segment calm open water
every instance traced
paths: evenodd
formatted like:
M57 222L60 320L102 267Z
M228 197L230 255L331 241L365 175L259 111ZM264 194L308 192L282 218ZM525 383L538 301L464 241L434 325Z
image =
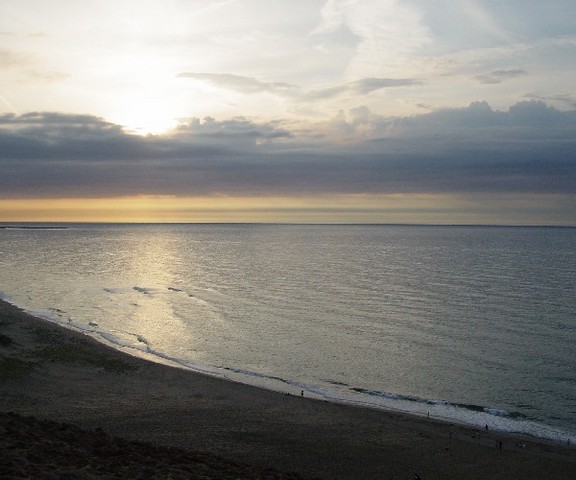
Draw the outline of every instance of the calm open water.
M0 229L0 289L3 297L42 316L80 330L132 353L287 392L396 409L510 431L520 431L561 441L576 440L576 228L518 227L240 225L69 225L67 229Z

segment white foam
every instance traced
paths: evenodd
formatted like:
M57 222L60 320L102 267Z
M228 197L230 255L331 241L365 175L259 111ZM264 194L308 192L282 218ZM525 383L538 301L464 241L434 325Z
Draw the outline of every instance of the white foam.
M153 349L145 337L136 333L117 331L106 332L96 328L62 321L62 312L52 309L36 309L24 308L24 312L70 329L80 332L122 351L148 360L246 384L273 391L298 395L303 391L307 397L391 411L396 411L484 429L486 425L492 430L516 434L522 434L563 443L568 442L576 446L576 435L555 427L543 424L530 419L513 417L506 410L487 407L466 408L443 400L429 400L403 397L393 393L367 391L351 391L349 387L343 385L336 388L308 384L294 380L276 377L239 368L221 367L200 364L178 358ZM0 298L4 301L14 304L10 296L0 291Z

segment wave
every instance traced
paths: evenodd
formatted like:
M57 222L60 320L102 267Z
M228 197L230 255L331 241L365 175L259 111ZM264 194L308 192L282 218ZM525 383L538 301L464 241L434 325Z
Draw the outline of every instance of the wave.
M451 401L425 399L417 397L383 392L376 391L363 388L351 387L351 391L375 397L406 402L412 402L421 405L446 407L460 409L478 413L484 413L491 416L502 418L507 418L528 419L528 417L520 412L514 411L510 412L506 410L479 405L466 403L450 402Z
M492 430L513 433L519 433L564 443L568 440L572 443L576 443L576 434L543 423L518 411L487 405L422 398L414 396L369 389L329 380L301 381L233 366L222 366L204 365L170 355L155 349L143 335L136 332L118 331L103 331L93 325L84 326L66 321L67 312L56 308L41 311L25 309L31 314L81 332L120 350L146 359L197 372L284 393L299 395L303 393L309 397L334 402L351 404L390 411L403 412L453 423L463 424L480 428L487 426ZM11 299L5 293L0 293L0 298L11 303ZM151 290L141 287L134 287L140 293Z
M475 404L429 399L406 395L377 391L348 385L342 382L326 381L324 385L313 385L295 380L236 367L224 366L216 367L196 364L160 354L160 357L184 368L254 386L287 394L300 395L331 402L351 404L388 411L400 412L434 419L446 422L514 434L521 434L537 438L550 440L561 443L576 443L576 434L542 423L520 412Z
M518 411L476 404L423 398L407 395L376 391L363 388L347 386L345 391L337 393L335 397L336 401L343 401L369 407L401 412L423 416L447 422L515 434L521 434L562 443L569 442L573 444L576 440L576 435L572 432L543 423Z
M134 285L133 290L138 292L144 294L148 295L152 293L153 289L144 287L135 286Z
M144 287L136 285L130 289L134 291L146 295L152 295L162 293L163 287ZM112 295L116 295L123 294L127 293L125 288L119 287L105 287L101 290ZM184 290L180 288L172 286L165 287L166 291L174 293L186 293L188 297L194 297L193 293L188 293Z
M187 362L176 362L194 370L219 376L243 383L287 394L304 395L309 397L331 402L351 404L388 411L394 411L431 418L445 422L492 430L550 440L561 443L576 443L576 435L560 428L548 425L517 411L474 404L430 399L353 387L342 382L326 381L325 386L313 385L294 380L235 367L211 367L192 365Z

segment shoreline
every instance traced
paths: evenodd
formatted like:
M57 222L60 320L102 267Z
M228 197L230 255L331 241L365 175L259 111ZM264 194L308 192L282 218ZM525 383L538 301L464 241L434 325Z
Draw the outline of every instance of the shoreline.
M455 424L465 428L476 429L485 429L503 435L516 436L532 440L559 445L576 445L576 434L555 426L527 419L516 420L508 419L509 425L515 425L520 429L512 430L495 426L495 422L502 421L500 415L489 412L499 410L489 406L467 405L423 398L409 397L387 393L380 394L375 392L375 399L371 399L370 395L360 398L355 398L348 393L338 394L329 390L323 391L318 387L280 378L240 369L191 364L190 362L114 341L109 338L107 334L72 324L67 325L54 318L43 317L41 312L30 312L14 303L8 298L0 298L0 302L5 302L40 320L87 337L102 345L132 357L201 375L206 375L220 380L229 381L276 393L298 395L302 392L307 397L315 400L358 407L428 419L447 424ZM461 412L457 415L451 415L445 411L447 407ZM396 405L396 403L405 404L416 404L416 408ZM456 418L466 414L468 419Z
M576 463L576 448L527 436L490 431L404 413L288 395L142 359L104 345L87 335L30 315L6 302L0 301L0 411L75 424L84 429L100 429L110 435L160 446L204 452L238 462L319 478L413 478L416 473L423 479L530 478L572 479Z

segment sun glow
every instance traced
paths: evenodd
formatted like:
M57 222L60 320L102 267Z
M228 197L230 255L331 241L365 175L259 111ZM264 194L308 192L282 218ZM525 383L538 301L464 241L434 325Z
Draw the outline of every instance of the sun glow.
M34 222L159 223L339 223L420 223L429 218L428 214L439 206L447 208L453 218L456 213L453 198L430 195L413 197L401 195L337 195L290 197L275 196L267 197L231 197L224 195L196 197L156 196L143 195L128 197L85 199L34 199L0 200L0 222ZM445 222L447 217L436 216L436 222Z
M437 194L406 195L402 194L360 194L356 195L326 195L289 197L281 196L240 196L236 197L221 195L187 197L142 195L138 196L88 199L84 198L36 199L0 199L0 222L53 222L132 223L438 223L461 224L538 224L538 217L531 214L538 209L552 208L566 197L545 199L528 195L519 199L504 195L497 195L490 199ZM554 219L556 224L571 225L573 208L569 205L563 214ZM478 204L483 204L487 210L479 209Z
M117 111L108 117L111 122L123 126L128 132L140 135L157 134L161 134L173 129L177 126L178 121L171 106L159 101L151 101L149 102L139 102Z

